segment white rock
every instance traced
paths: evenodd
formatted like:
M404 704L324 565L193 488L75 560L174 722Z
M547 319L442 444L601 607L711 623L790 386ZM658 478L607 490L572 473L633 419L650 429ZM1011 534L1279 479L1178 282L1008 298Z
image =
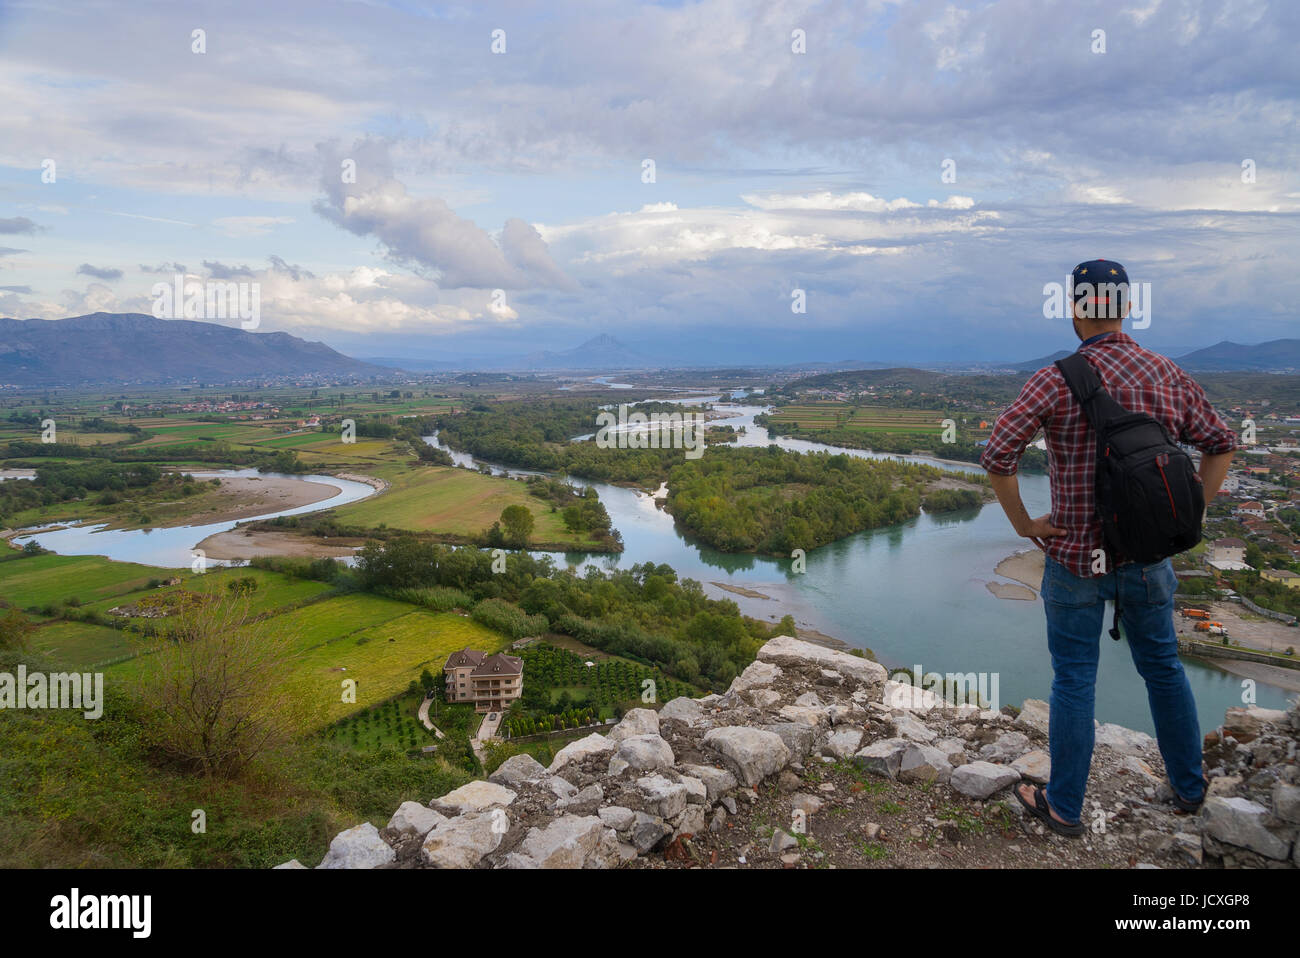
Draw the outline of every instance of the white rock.
M395 835L404 839L422 837L438 824L447 820L445 816L417 802L407 801L402 803L388 822L387 829Z
M373 824L366 822L338 834L331 842L327 854L316 869L372 869L396 861L396 853L380 836L377 828Z
M935 692L912 684L889 680L884 683L882 690L882 704L891 709L923 712L940 707L944 704L942 698Z
M864 685L878 687L883 686L887 675L885 668L879 664L868 659L799 640L788 636L778 636L769 640L758 650L757 659L762 662L783 666L830 669L852 678Z
M536 781L542 778L546 770L533 756L524 753L509 757L488 777L489 781L503 786L517 788L524 784Z
M778 734L744 726L728 726L711 730L704 736L703 744L723 757L736 773L740 781L745 785L752 786L783 768L792 754Z
M1201 812L1206 833L1222 842L1252 850L1265 857L1280 860L1285 859L1290 851L1290 843L1264 827L1270 820L1269 810L1262 805L1242 797L1228 797L1211 796L1206 799Z
M609 739L617 743L631 737L654 734L659 735L659 715L653 709L635 708L626 712L621 720L608 734Z
M943 752L928 745L917 743L910 743L908 748L904 751L899 763L898 774L899 780L909 782L932 782L947 783L954 771Z
M506 806L512 803L517 796L516 792L492 782L479 780L470 782L435 800L430 804L435 808L449 810L453 815L471 811L478 811L495 805Z
M272 870L279 870L283 869L288 870L297 870L299 869L306 870L306 866L302 865L297 859L292 859L289 861L272 867Z
M984 761L974 761L960 766L951 772L950 783L953 789L972 798L985 799L1002 789L1020 780L1020 773L1005 765L997 765Z
M506 856L505 868L545 869L614 868L620 863L617 835L596 816L565 815L548 824L545 828L531 828L517 850Z
M702 782L706 788L706 802L711 803L716 802L725 794L735 788L739 784L736 778L729 770L708 766L687 764L680 767L684 774Z
M795 705L785 705L779 711L779 716L788 721L807 725L815 728L825 726L829 726L830 722L826 708L820 706L816 707Z
M858 751L864 734L861 729L852 727L842 727L829 736L823 748L824 751L839 758L844 759L848 758Z
M875 741L855 754L853 761L859 767L869 772L892 779L897 777L903 754L913 743L905 739L897 738L889 738Z
M601 821L621 833L629 831L635 820L635 813L630 809L620 806L608 806L600 809L597 814Z
M503 809L497 808L487 811L466 813L438 825L426 837L421 850L421 856L427 865L437 868L474 868L483 857L498 848L509 826L507 814Z
M1049 755L1045 750L1036 749L1021 756L1011 763L1010 767L1019 773L1023 778L1038 784L1046 784L1050 779L1051 764Z
M1032 699L1026 699L1022 705L1020 713L1015 720L1015 724L1037 730L1048 735L1050 716L1048 703L1042 700Z
M1154 738L1142 732L1129 729L1115 724L1108 723L1097 726L1095 730L1095 745L1104 746L1126 754L1139 755L1155 746L1156 742Z
M734 679L728 689L728 693L738 693L756 688L769 686L782 675L782 670L774 664L756 660L748 665L744 671Z
M657 734L645 734L627 737L620 742L616 756L617 758L628 763L629 767L641 771L649 771L671 767L675 759L671 748L667 742Z
M599 733L592 734L568 744L559 751L548 768L549 771L554 772L569 762L579 760L587 756L607 752L612 752L617 748L617 744Z
M686 786L670 780L661 775L649 775L636 780L635 786L646 812L664 819L673 818L684 810L688 802L689 792Z
M944 753L950 763L955 767L965 764L968 760L964 741L958 738L943 738L933 743L935 747Z
M936 732L912 715L907 713L903 713L892 720L892 724L895 731L895 737L905 738L924 743L931 743L938 737Z
M689 697L681 696L666 703L659 713L659 720L676 720L692 726L703 717L703 707L697 702Z

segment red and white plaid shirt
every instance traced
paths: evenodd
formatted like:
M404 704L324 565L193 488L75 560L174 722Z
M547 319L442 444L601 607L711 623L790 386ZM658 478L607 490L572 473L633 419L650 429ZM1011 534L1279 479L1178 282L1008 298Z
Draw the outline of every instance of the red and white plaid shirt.
M1093 577L1093 552L1103 547L1101 528L1094 509L1096 437L1081 407L1074 398L1059 369L1054 364L1042 368L1029 379L1014 402L998 418L980 461L985 470L996 475L1014 475L1022 454L1041 428L1045 431L1052 502L1049 522L1066 531L1066 535L1044 539L1048 555L1082 577ZM1194 446L1204 454L1221 454L1237 448L1237 437L1210 405L1201 387L1168 358L1141 348L1130 336L1116 331L1080 347L1098 374L1104 387L1116 401L1132 411L1146 412L1164 424L1177 441Z

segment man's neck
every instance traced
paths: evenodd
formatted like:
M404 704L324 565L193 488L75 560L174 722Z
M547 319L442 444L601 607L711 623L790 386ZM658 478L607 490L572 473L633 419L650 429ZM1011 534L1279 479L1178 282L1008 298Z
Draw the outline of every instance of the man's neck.
M1087 345L1104 337L1119 332L1119 330L1112 329L1108 329L1095 332L1083 339L1080 345Z

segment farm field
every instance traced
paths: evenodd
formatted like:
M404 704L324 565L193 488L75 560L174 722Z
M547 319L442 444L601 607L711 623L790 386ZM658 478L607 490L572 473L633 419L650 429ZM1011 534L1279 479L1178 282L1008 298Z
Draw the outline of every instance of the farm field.
M839 402L795 403L782 407L769 416L772 422L808 430L839 428L875 433L904 434L932 437L942 429L942 422L946 415L943 411L903 409L875 406L856 406Z
M549 504L529 494L522 482L496 477L487 477L473 471L451 467L424 466L374 471L377 475L390 480L391 488L384 494L338 508L333 512L342 524L374 527L384 523L389 528L470 536L485 532L507 506L519 504L529 509L535 522L532 538L536 542L565 543L577 546L592 544L592 539L568 532L558 512L553 513Z
M308 697L319 697L323 712L320 721L322 726L403 691L426 667L437 676L451 652L470 646L493 654L507 644L504 637L456 613L434 613L423 610L415 610L384 623L307 649L295 661L292 684ZM346 679L356 680L356 703L343 702L342 682Z
M0 598L21 608L38 607L50 603L61 603L70 596L83 604L89 604L140 589L160 573L156 568L128 563L115 563L101 557L64 556L47 554L0 562Z

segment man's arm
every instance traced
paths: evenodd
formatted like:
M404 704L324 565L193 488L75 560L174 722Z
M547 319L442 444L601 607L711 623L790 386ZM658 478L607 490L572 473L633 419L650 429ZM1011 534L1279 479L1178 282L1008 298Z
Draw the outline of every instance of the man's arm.
M1015 401L998 417L980 463L989 475L990 483L1003 509L1017 534L1029 538L1041 549L1045 550L1043 538L1064 535L1065 531L1052 526L1045 515L1036 519L1030 518L1020 496L1017 473L1019 460L1027 444L1045 421L1054 405L1061 380L1053 367L1046 367L1030 378Z
M1216 454L1202 454L1201 460L1198 472L1202 480L1204 497L1207 505L1216 497L1228 472L1234 456L1233 451Z
M1065 535L1066 531L1050 525L1048 514L1035 519L1029 516L1019 493L1017 474L1005 475L990 473L989 478L993 489L1004 511L1017 534L1030 539L1040 550L1047 551L1043 538Z

